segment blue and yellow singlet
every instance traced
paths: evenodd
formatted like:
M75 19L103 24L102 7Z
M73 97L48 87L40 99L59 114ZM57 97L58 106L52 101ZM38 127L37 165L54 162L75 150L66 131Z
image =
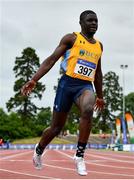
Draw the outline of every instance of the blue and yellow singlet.
M100 42L96 40L96 43L93 44L88 41L79 33L75 32L75 33L77 36L74 44L72 48L66 51L67 52L63 55L61 63L61 67L65 72L65 74L71 77L84 80L93 81L94 81L96 69L97 69L97 65L102 53Z

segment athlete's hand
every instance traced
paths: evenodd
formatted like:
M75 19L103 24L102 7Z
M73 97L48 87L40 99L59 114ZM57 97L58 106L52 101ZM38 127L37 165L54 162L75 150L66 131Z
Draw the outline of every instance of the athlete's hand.
M97 98L94 106L94 110L97 111L102 111L105 105L105 103L103 99L101 98Z
M36 86L36 82L33 80L31 80L27 82L21 89L21 94L24 96L28 96L32 91L35 87Z

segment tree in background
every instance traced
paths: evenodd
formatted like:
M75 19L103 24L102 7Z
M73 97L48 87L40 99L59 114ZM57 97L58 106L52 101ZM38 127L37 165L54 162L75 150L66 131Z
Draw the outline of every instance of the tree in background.
M99 123L100 129L101 129L105 132L107 131L109 127L113 127L113 121L115 120L116 114L118 114L122 109L122 88L120 87L119 80L119 76L117 76L115 72L109 71L111 72L106 73L103 78L103 91L104 99L106 104L105 105L105 109L104 107L103 113L98 113L97 118L100 119L100 125Z
M65 125L63 129L63 131L65 131L70 130L68 131L72 134L76 133L79 128L78 129L79 123L80 113L75 104L74 103L68 115L68 117Z
M38 136L41 136L43 129L48 128L46 127L50 126L51 118L52 117L51 108L49 107L45 108L42 108L39 113L38 113L34 122L35 125L36 123L36 132Z
M0 109L0 138L1 136L4 140L5 139L9 138L8 134L7 130L8 132L8 128L5 127L9 125L7 125L8 123L8 116L1 107Z
M134 92L131 92L133 93L129 93L126 97L125 95L125 108L126 106L125 110L127 111L129 111L133 114L131 115L134 115Z
M36 117L37 121L36 119L36 124L39 124L44 126L45 124L45 128L49 126L50 125L51 117L51 108L49 107L45 108L42 108L40 112L37 114L37 119Z
M21 119L19 115L18 117L18 114L14 112L9 113L11 114L6 114L1 108L0 111L0 136L3 137L4 141L8 140L12 141L14 139L19 138L17 139L27 137L34 136L34 132L29 128L25 126L26 127L24 127Z
M40 65L38 56L36 55L35 50L29 47L25 49L24 49L21 57L16 57L15 64L13 70L15 74L16 79L14 86L14 90L15 94L13 98L12 96L9 101L6 103L8 111L14 110L15 111L19 113L23 119L24 120L30 117L36 113L39 108L35 105L32 101L33 98L37 98L41 99L42 98L42 94L45 90L45 86L44 84L43 86L41 82L37 82L36 87L33 91L31 95L27 97L22 97L20 93L20 90L23 85L32 78L33 74L36 72Z

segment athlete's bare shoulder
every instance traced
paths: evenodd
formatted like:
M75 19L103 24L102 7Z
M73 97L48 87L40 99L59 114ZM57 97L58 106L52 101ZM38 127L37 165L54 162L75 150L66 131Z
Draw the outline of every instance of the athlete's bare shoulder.
M61 43L66 44L70 49L72 47L76 39L76 34L74 33L71 33L67 34L64 36L63 37L61 40Z
M75 40L76 38L76 34L74 33L70 33L66 34L63 38L71 40Z
M101 48L102 52L103 50L103 44L99 41Z

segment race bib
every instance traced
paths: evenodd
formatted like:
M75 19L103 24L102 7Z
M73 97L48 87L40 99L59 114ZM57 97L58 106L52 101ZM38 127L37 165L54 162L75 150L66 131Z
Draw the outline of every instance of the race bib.
M91 62L85 61L87 60L78 59L77 63L75 67L74 72L77 74L79 74L86 77L93 78L94 76L95 71L96 67L96 64Z

